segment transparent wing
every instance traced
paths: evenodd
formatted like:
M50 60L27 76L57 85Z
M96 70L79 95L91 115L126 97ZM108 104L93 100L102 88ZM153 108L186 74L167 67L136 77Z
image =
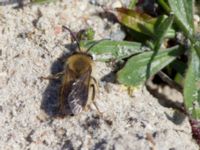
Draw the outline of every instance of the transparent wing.
M91 70L91 68L90 67L87 71L77 78L76 77L75 73L72 72L74 71L68 70L63 79L63 83L61 88L60 97L61 111L64 112L64 107L68 106L72 113L75 115L80 113L87 103L89 86Z

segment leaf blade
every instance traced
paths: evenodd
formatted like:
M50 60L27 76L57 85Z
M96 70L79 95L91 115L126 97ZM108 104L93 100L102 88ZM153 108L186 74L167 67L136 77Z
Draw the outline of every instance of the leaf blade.
M163 20L155 30L155 36L154 40L155 38L154 42L155 48L154 48L156 51L160 48L165 36L167 32L170 28L173 22L174 18L174 16L172 15Z
M193 0L168 0L170 7L175 15L177 24L178 24L181 29L182 29L186 36L190 37L191 39L194 32L193 14Z
M128 9L122 8L118 8L116 9L117 13L117 17L119 21L120 22L124 25L131 29L141 33L147 36L153 36L154 32L154 26L156 22L157 19L152 17L147 14L143 13Z
M153 54L153 52L148 52L137 55L132 57L128 60L126 64L117 74L117 78L118 82L123 84L127 86L138 86L148 78L147 73L148 75L147 70L149 70L150 70L150 75L153 75L160 70L170 63L180 54L182 50L177 46L176 46L169 49L160 51L157 54L151 64L151 68L149 69L148 66L150 60L151 62L151 57ZM134 69L133 67L134 65Z
M102 41L81 41L81 47L88 49L89 49L89 53L93 55L95 60L101 61L118 60L123 59L129 57L134 54L143 52L143 51L147 50L147 48L143 48L141 44L141 43L136 42L122 41L100 40Z
M199 120L200 116L199 112L200 110L200 75L200 61L198 56L195 50L193 49L192 48L192 53L190 62L189 63L189 67L186 74L184 85L184 103L187 109L189 114L192 115L193 118L198 118Z

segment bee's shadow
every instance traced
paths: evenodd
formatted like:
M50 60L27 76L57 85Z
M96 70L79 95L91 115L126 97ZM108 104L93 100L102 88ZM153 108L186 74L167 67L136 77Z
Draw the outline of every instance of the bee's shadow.
M41 109L44 110L45 113L51 117L62 117L63 114L60 114L59 105L59 92L61 85L61 79L53 80L55 79L49 79L49 83L44 92L42 96ZM56 74L63 71L64 67L64 60L66 60L71 53L70 52L69 54L63 53L59 58L52 63L51 68L51 75L55 75ZM74 45L70 44L65 46L73 52L75 48ZM70 111L68 108L65 113L67 113L64 115L70 115Z

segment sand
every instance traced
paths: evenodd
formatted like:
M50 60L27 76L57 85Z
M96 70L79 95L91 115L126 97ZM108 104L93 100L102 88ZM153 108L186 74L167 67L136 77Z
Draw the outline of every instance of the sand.
M70 53L71 48L70 34L61 30L61 25L66 25L74 31L78 31L91 26L95 31L95 40L108 38L120 40L124 39L124 33L121 29L119 24L97 14L103 11L105 7L112 8L123 4L116 0L111 1L73 0L65 0L49 4L25 6L23 9L14 9L12 5L0 6L0 111L0 149L5 150L62 150L81 149L85 150L89 149L142 150L199 150L198 146L192 138L190 125L187 117L171 108L165 107L159 103L163 99L157 99L150 94L144 86L139 87L131 97L124 88L113 81L113 75L108 76L112 70L111 66L103 62L99 62L95 61L94 75L97 80L99 87L99 92L96 97L95 101L102 115L97 111L92 103L89 109L74 117L70 116L60 119L54 117L58 103L58 91L60 83L55 81L40 80L40 76L47 76L53 73L59 72L62 68L59 58L64 54ZM182 95L175 90L167 89L174 101L182 102Z

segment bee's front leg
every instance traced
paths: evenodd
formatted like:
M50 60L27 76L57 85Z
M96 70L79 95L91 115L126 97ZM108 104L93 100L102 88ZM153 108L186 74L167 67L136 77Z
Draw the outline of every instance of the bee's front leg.
M41 76L40 79L41 79L44 80L42 79L51 80L56 80L61 78L64 74L63 70L62 72L60 72L56 74L45 77Z

